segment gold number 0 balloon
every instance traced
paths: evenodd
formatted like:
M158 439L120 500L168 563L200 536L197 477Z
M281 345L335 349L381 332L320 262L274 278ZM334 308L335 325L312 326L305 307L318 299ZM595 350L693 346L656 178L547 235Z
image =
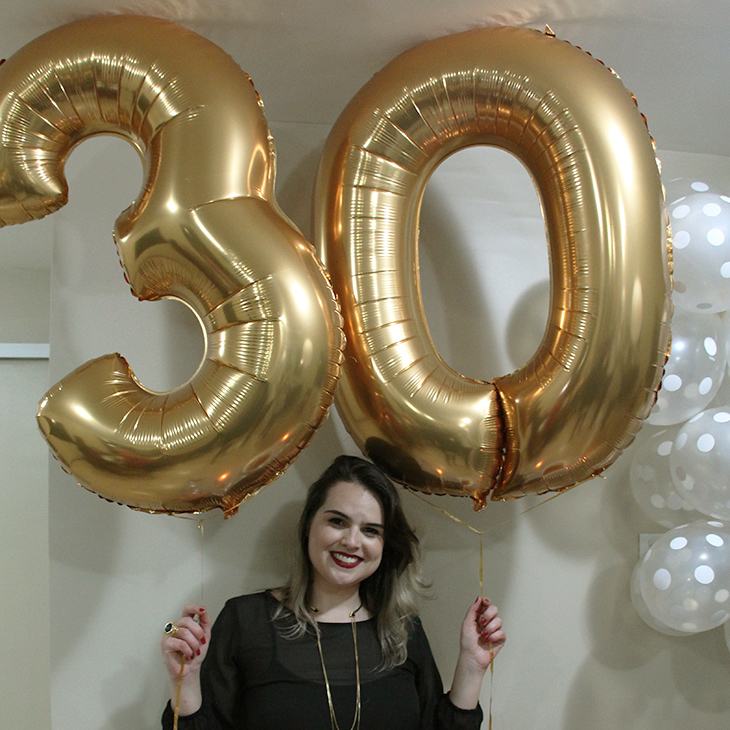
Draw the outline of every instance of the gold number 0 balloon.
M603 65L570 44L527 29L500 28L473 31L428 42L396 58L363 87L340 116L325 145L316 190L317 242L341 301L348 345L337 397L338 409L359 446L397 480L428 492L472 495L478 508L490 494L502 498L566 488L606 468L630 441L654 402L668 348L669 281L663 196L651 140L641 117L625 88ZM541 197L549 243L552 287L550 319L542 342L532 358L518 371L490 382L472 380L449 368L436 350L428 331L419 291L417 243L419 212L424 188L435 167L451 153L475 143L494 145L514 153L531 172Z
M330 405L341 361L341 321L331 289L311 247L277 208L273 198L274 148L259 99L249 77L217 46L182 28L150 18L117 16L80 21L53 31L27 45L0 67L0 224L19 223L54 212L66 202L67 192L62 172L65 158L76 143L95 133L116 133L128 139L144 157L146 180L139 200L116 221L115 234L119 255L133 291L140 299L179 298L191 306L203 323L207 341L206 357L190 382L169 393L153 393L138 383L121 355L109 355L87 363L55 385L40 402L39 425L59 460L81 484L106 498L150 511L234 510L241 501L280 473L306 444Z

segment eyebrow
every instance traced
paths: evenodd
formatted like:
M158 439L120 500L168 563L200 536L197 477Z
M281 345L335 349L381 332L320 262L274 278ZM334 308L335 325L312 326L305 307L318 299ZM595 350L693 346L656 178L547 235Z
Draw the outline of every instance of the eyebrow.
M334 509L323 510L325 513L334 514L342 517L348 520L348 521L352 521L350 517L346 514ZM377 523L365 523L365 526L376 527L384 530L384 525Z

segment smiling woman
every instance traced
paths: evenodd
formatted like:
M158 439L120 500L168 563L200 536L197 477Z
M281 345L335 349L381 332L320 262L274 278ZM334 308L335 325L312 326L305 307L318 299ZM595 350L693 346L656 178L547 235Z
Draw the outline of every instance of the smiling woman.
M297 564L288 583L277 589L228 600L212 629L204 606L186 606L180 619L167 625L161 646L174 694L179 687L179 728L187 730L234 730L239 728L319 730L323 728L380 729L384 728L477 730L483 717L477 701L485 671L506 640L496 606L480 596L468 609L461 629L460 652L450 693L446 694L414 603L421 586L418 570L418 539L405 518L396 489L380 469L357 457L339 456L310 488L299 522ZM174 710L169 703L161 720L165 730L174 726Z
M363 582L375 573L381 562L383 551L383 511L377 498L358 483L342 481L331 486L327 493L326 501L318 511L311 523L308 540L308 556L313 569L311 599L313 608L328 605L349 594ZM317 609L319 619L326 620L327 616L321 607Z

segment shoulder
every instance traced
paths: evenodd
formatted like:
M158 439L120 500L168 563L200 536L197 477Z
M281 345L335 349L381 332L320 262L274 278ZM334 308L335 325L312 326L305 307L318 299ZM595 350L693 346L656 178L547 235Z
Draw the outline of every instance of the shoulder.
M267 590L261 592L237 596L227 600L218 616L218 622L229 624L233 623L246 625L247 627L269 621L275 606L275 600Z
M213 638L218 643L223 642L229 646L231 651L236 652L243 651L264 645L271 641L271 617L274 611L275 601L267 592L261 592L231 598L226 601L213 626Z
M425 636L425 633L421 619L418 615L412 615L407 618L408 633L409 639L421 635Z
M268 605L273 599L270 590L264 590L264 591L236 596L228 599L225 604L225 608L229 608L238 610L245 609L249 609Z

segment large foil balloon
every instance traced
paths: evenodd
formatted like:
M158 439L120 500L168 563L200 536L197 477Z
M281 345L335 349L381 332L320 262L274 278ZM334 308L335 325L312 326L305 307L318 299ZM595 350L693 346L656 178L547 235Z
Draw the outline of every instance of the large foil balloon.
M630 94L605 66L570 44L525 28L480 29L427 42L393 60L359 91L341 115L327 140L318 176L315 205L318 248L327 265L342 306L347 340L344 374L337 393L338 410L358 445L394 478L426 492L470 495L480 508L490 494L502 499L569 487L607 468L631 440L652 407L668 350L669 287L667 222L652 141ZM495 145L515 154L532 173L541 198L549 242L552 282L549 321L540 347L518 371L492 381L471 379L450 368L435 348L424 314L418 272L419 213L425 185L440 162L456 151L475 144Z
M659 624L684 633L695 633L711 629L724 623L730 616L730 530L724 522L700 520L674 528L657 539L649 549L638 566L639 587L647 610Z
M72 147L93 134L110 133L124 136L144 157L145 183L137 201L117 218L114 234L121 263L134 295L141 299L178 298L190 306L202 322L207 342L205 358L189 382L169 393L153 393L138 382L123 356L114 353L86 363L52 387L42 400L37 420L56 456L82 485L110 500L149 511L188 512L217 507L229 512L285 468L309 440L330 405L341 362L342 333L335 299L311 246L278 209L273 196L275 157L273 141L251 79L220 48L187 30L153 18L110 16L76 22L53 31L28 44L0 67L0 224L22 223L54 212L68 200L63 165Z
M674 313L672 321L672 335L671 352L665 367L661 389L658 394L657 401L648 419L650 424L664 426L682 423L706 408L716 395L723 381L726 361L724 327L719 315L691 314L678 309Z
M671 474L676 490L693 508L704 514L726 520L730 520L730 430L730 408L722 407L705 411L693 418L681 428L674 442L670 458Z

